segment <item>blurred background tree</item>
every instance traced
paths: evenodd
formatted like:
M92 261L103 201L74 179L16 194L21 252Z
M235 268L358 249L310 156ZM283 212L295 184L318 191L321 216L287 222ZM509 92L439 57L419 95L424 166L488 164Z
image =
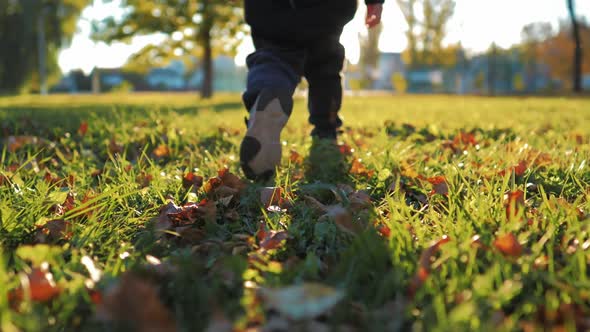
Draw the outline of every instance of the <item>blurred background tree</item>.
M43 93L47 91L47 83L58 79L59 69L57 63L57 53L59 48L69 43L75 32L78 18L82 10L89 4L90 0L1 0L0 5L0 44L2 48L0 55L0 93L11 93L39 91Z
M380 54L379 45L379 39L382 32L382 24L367 30L365 35L359 34L360 53L359 66L361 68L361 82L362 88L369 89L373 88L375 79L376 81Z
M108 42L117 41L129 41L133 36L159 34L165 36L164 41L157 45L150 45L134 56L132 60L136 68L159 65L163 62L173 58L181 58L189 65L199 63L203 72L203 80L201 86L201 96L206 99L213 95L213 57L217 54L223 54L234 55L237 47L241 41L245 27L241 11L242 5L241 1L214 0L123 0L122 4L127 12L121 20L111 17L95 25L94 39Z
M406 21L408 28L406 31L408 46L404 54L404 61L411 68L422 68L427 67L442 66L446 67L455 65L457 52L460 45L452 45L445 47L443 41L447 34L447 26L454 13L455 7L455 0L397 0L398 5ZM417 11L422 9L421 19L418 19Z
M574 92L582 92L583 89L582 84L582 64L583 52L582 39L578 19L575 12L575 4L574 0L567 0L568 11L570 16L571 26L571 31L572 39L574 46L573 64L572 79L573 79L572 83Z

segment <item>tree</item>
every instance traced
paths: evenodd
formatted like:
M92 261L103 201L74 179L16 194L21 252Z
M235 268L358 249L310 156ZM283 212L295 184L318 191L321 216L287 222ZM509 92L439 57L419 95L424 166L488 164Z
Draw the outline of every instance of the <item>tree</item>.
M244 26L241 14L241 7L235 1L217 0L122 0L122 5L129 11L120 21L112 17L97 24L96 31L93 38L109 42L116 41L126 41L137 35L150 35L156 33L162 34L166 38L161 44L149 46L134 57L149 64L159 64L172 58L184 58L186 63L192 63L195 58L199 58L204 77L201 89L202 98L210 98L213 93L213 57L215 53L233 54L239 44Z
M522 59L526 66L525 71L526 75L525 78L526 82L525 85L529 87L529 92L533 92L536 88L536 84L538 77L540 58L539 54L540 50L540 45L546 40L552 36L552 27L550 23L542 22L536 22L524 26L521 33L522 45Z
M582 56L583 58L582 44L580 30L575 12L575 5L574 0L567 0L568 12L569 12L572 28L572 38L574 43L573 74L573 88L574 92L582 92Z
M450 49L443 46L443 41L447 33L446 29L450 18L454 15L455 4L455 0L424 0L420 2L422 9L422 21L418 20L416 12L418 0L396 0L406 20L408 27L406 34L408 41L408 48L405 55L405 59L411 68L441 66L445 66L449 63L455 64L457 45L452 46Z
M575 44L572 38L572 28L571 23L566 22L562 22L558 31L553 35L548 38L539 45L539 60L549 67L551 78L558 80L564 83L564 87L573 89L574 86L572 78L574 71L574 61L576 49ZM590 24L583 21L579 21L578 26L579 32L581 39L590 41ZM590 73L590 56L586 56L582 58L581 69L582 73Z
M360 50L361 52L359 61L359 65L361 69L362 81L365 88L372 88L375 78L375 74L378 66L380 53L378 48L379 40L382 30L382 25L378 25L368 30L366 35L359 34Z
M45 84L47 76L54 76L59 70L57 63L57 53L59 49L70 41L76 30L76 24L80 13L88 4L90 0L22 0L20 1L0 1L0 44L2 48L0 55L0 92L7 93L14 93L22 91L40 91Z

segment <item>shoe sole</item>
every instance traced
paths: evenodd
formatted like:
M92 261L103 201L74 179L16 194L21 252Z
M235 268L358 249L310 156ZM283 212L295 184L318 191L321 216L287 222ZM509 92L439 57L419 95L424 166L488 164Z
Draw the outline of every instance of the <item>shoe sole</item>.
M276 168L280 163L282 153L282 149L280 137L281 132L288 120L292 110L292 101L291 96L283 92L268 90L262 90L253 108L250 113L250 118L248 122L248 129L240 147L240 157L242 169L247 178L254 180L260 179L265 180L271 177L274 173Z

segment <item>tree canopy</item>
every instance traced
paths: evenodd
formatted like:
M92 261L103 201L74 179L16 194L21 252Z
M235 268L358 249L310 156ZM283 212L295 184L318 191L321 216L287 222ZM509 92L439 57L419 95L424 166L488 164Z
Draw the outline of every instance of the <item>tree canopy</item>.
M204 79L200 93L205 97L211 96L213 75L212 68L212 59L215 54L234 54L244 35L244 24L241 6L239 2L219 0L123 0L122 5L127 10L122 19L111 17L95 25L94 39L109 41L129 41L133 36L142 35L161 34L164 38L163 43L148 46L133 57L133 61L140 65L162 65L172 58L185 58L187 64L193 63L195 59L199 59L199 63L204 71Z
M0 93L13 93L25 90L39 90L39 45L45 45L43 52L47 56L43 61L50 75L58 72L57 59L57 53L59 49L70 41L76 31L77 20L81 12L91 0L24 0L16 1L0 0L0 43L2 50L0 54ZM39 39L40 34L44 36L42 44Z

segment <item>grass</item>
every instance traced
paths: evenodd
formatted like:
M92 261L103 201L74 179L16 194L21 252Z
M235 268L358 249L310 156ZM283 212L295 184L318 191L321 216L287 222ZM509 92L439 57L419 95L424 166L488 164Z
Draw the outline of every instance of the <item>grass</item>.
M340 149L310 140L303 99L296 102L294 115L284 132L284 160L274 183L247 182L243 189L226 177L217 180L230 189L182 186L187 173L203 176L205 183L225 168L240 177L238 154L245 114L236 95L225 95L206 102L186 94L20 97L0 99L0 276L0 331L142 330L232 330L283 326L283 330L395 331L400 330L483 330L590 329L590 219L584 212L590 210L590 99L417 96L347 97L342 114L345 122ZM182 226L159 227L171 220L159 211L171 198L177 205L202 201L193 219L181 218ZM265 187L281 187L280 209L266 209L259 193ZM47 267L56 284L49 284L39 267ZM304 295L305 306L297 303L296 295ZM81 123L88 123L87 133L79 131Z

